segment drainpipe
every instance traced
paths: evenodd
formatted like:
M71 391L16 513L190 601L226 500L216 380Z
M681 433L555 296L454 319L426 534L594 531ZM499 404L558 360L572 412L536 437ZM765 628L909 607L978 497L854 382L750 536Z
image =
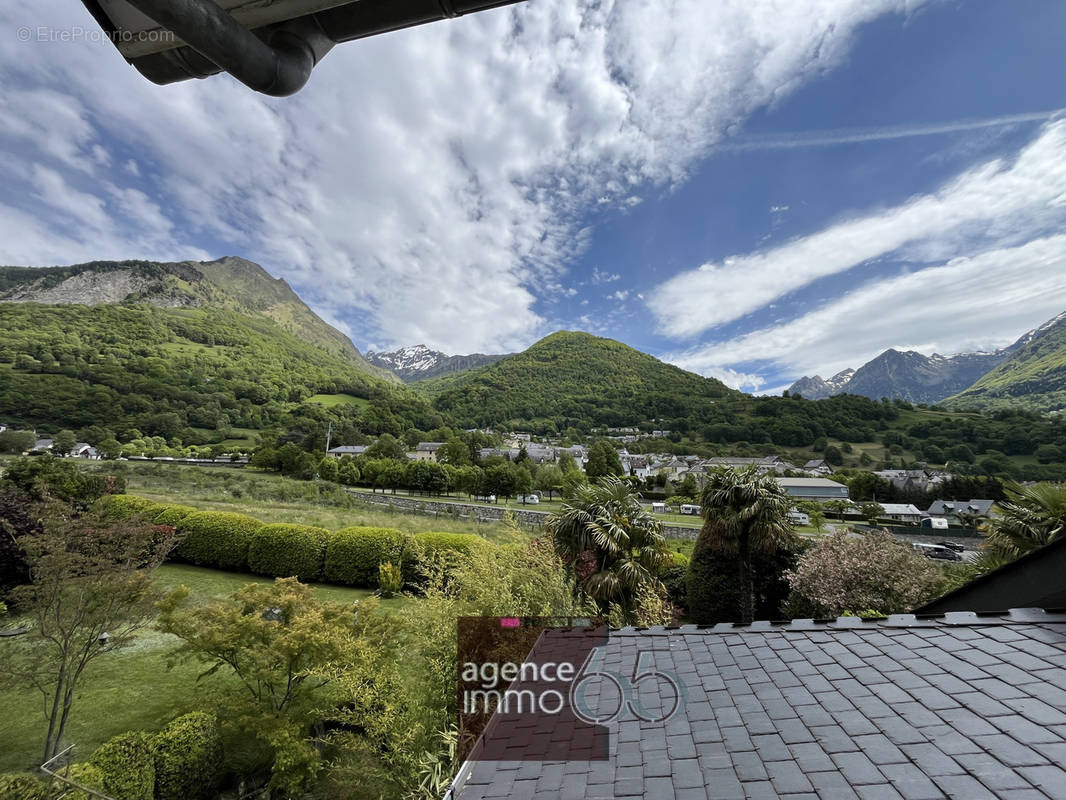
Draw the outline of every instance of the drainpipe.
M188 46L138 60L138 69L149 79L171 75L177 70L185 73L184 77L205 77L222 69L255 91L274 96L288 96L298 91L306 84L314 67L329 51L335 43L321 29L312 14L271 32L265 41L244 27L212 0L128 0L129 4L186 42Z

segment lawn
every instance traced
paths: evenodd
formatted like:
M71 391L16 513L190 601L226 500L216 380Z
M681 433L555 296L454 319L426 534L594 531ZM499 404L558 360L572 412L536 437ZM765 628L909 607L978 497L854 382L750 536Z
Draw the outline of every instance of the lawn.
M156 730L175 717L211 703L213 693L233 685L234 681L225 671L196 682L204 666L185 662L168 669L167 658L178 642L176 638L149 628L141 632L132 646L98 658L87 670L82 680L65 743L77 745L78 756L85 758L106 739L129 730ZM4 711L4 721L0 731L0 772L30 769L39 763L39 750L43 747L44 719L42 697L38 691L10 690L0 693L0 706ZM160 588L169 589L185 584L191 591L191 600L202 602L224 597L249 582L265 582L269 579L184 565L167 565L158 568L155 579ZM371 595L369 591L337 586L315 585L315 595L331 601L353 602ZM396 610L413 601L406 597L383 601L385 611ZM0 646L17 646L17 639L0 640Z
M370 405L367 399L344 393L338 393L336 394L317 394L310 397L305 402L324 406L330 408L342 405L353 405L364 408Z

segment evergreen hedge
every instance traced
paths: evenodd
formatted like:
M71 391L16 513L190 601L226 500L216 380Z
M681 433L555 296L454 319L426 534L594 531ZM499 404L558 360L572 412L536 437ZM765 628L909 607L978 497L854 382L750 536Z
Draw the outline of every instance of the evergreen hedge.
M404 574L407 582L416 585L424 585L429 575L429 565L433 562L453 562L458 558L468 557L475 552L489 546L485 539L473 534L462 534L435 532L424 532L413 535L409 557L403 563Z
M252 536L248 552L248 566L253 573L275 577L295 577L305 582L322 580L325 549L332 535L327 529L296 524L270 524L258 529Z
M408 535L396 529L387 528L354 526L344 529L334 534L326 548L324 576L327 581L347 584L367 588L377 588L379 584L379 565L388 562L400 564L410 539Z
M94 504L94 508L103 518L111 520L120 520L143 514L151 517L163 509L162 505L148 499L133 495L121 494L110 494L102 497Z
M158 525L165 525L176 527L178 523L190 515L198 512L199 510L191 506L175 504L165 504L160 506L158 511L153 515L153 521Z
M182 519L175 528L182 539L174 552L179 559L190 563L230 570L243 570L247 568L248 551L251 540L255 533L264 527L264 523L245 515L226 512L197 512Z
M112 738L99 747L88 761L102 773L104 792L117 800L153 800L155 788L155 769L151 737L143 732L128 732Z
M79 785L105 794L104 774L98 767L88 762L72 764L66 777L71 781ZM62 795L62 800L98 800L97 796L81 790L73 790L68 794Z
M0 797L4 800L48 800L49 793L45 783L33 775L26 773L21 774L6 774L0 775Z
M215 797L222 773L223 757L222 741L216 718L210 713L194 712L175 719L153 738L156 800L205 800Z

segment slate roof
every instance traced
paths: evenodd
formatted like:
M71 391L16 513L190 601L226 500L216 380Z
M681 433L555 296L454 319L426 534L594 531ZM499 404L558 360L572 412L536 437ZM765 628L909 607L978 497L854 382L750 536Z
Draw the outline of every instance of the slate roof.
M953 515L957 513L973 513L988 516L996 502L990 499L972 499L968 501L951 501L935 500L925 512L930 515L937 516Z
M453 800L526 799L590 800L635 797L663 800L794 798L930 800L937 798L1006 798L1013 800L1066 797L1066 614L1027 609L1003 614L898 615L877 621L843 618L829 623L797 620L790 623L614 631L604 649L603 669L632 676L639 658L641 672L654 668L675 674L688 695L682 709L666 722L644 722L628 711L612 724L609 761L484 761L464 764L453 788ZM637 690L647 709L671 700L655 681L641 681Z

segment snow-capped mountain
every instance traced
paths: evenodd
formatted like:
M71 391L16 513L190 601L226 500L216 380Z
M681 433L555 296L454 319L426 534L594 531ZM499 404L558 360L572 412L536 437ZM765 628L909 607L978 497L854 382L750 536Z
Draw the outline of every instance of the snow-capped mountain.
M402 347L395 351L385 352L368 351L365 358L373 365L389 370L408 383L468 370L498 361L507 355L494 355L478 354L450 356L439 351L433 350L423 344Z
M805 398L814 400L821 399L840 393L855 372L855 369L847 368L828 379L824 379L817 375L810 377L804 377L796 381L790 388L790 393L799 394Z

